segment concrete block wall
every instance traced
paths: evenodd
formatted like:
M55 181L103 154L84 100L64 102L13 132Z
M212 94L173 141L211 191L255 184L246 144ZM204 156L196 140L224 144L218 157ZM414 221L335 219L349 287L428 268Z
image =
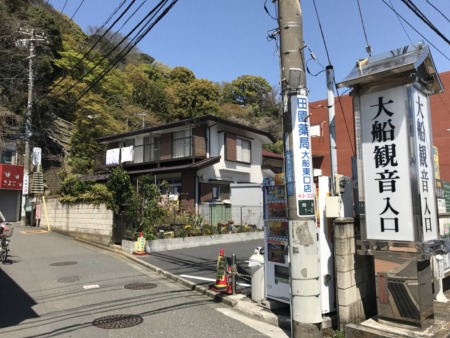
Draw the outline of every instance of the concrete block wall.
M376 314L376 297L375 282L373 270L373 258L370 256L361 256L356 253L356 242L354 224L354 218L339 218L334 220L334 239L336 274L336 281L338 312L339 327L342 331L348 323L359 323Z
M40 226L45 229L49 226L52 231L60 232L71 236L93 241L103 244L110 244L113 225L113 213L104 206L80 205L64 205L59 202L57 198L46 199L48 221L44 212L42 213Z

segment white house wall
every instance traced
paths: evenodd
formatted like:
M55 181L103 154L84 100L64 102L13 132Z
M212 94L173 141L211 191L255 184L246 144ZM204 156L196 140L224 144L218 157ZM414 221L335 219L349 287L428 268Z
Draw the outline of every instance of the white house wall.
M225 147L224 143L225 139L222 125L214 125L210 131L210 157L221 156L221 161L211 167L202 170L201 174L207 179L211 178L232 181L236 182L241 181L257 183L262 182L263 178L261 169L262 159L262 141L253 134L250 134L242 130L230 130L231 133L249 138L251 142L251 163L247 164L239 162L229 161L225 161Z

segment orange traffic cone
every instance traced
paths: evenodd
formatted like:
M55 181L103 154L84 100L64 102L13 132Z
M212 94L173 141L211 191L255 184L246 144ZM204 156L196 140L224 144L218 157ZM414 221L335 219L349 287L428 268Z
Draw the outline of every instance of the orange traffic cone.
M225 256L224 255L224 249L220 249L218 258L217 263L217 274L215 288L219 290L225 290L227 287L226 273L227 271L227 261Z

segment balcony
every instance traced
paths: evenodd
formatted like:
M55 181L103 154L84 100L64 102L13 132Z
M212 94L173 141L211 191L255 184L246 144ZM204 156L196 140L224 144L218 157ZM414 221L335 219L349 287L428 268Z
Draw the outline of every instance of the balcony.
M116 166L120 164L124 166L137 166L141 165L158 166L163 162L167 165L180 163L193 162L206 158L206 154L205 139L200 137L194 136L175 139L167 142L160 141L134 146L110 149L106 153L100 154L94 159L94 169L98 170Z

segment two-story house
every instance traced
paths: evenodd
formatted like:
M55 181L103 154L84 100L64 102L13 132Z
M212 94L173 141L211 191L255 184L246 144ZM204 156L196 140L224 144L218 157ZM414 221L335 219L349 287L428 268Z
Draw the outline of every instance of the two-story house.
M110 167L121 165L127 171L133 180L144 174L151 174L158 185L165 181L171 185L171 193L179 197L181 209L198 212L200 203L211 203L229 201L231 192L230 185L255 183L260 185L263 181L262 158L263 144L272 144L275 140L273 136L266 132L211 115L208 115L109 136L98 139L100 143L106 145L107 150L103 160L103 165ZM262 196L255 196L259 201Z

